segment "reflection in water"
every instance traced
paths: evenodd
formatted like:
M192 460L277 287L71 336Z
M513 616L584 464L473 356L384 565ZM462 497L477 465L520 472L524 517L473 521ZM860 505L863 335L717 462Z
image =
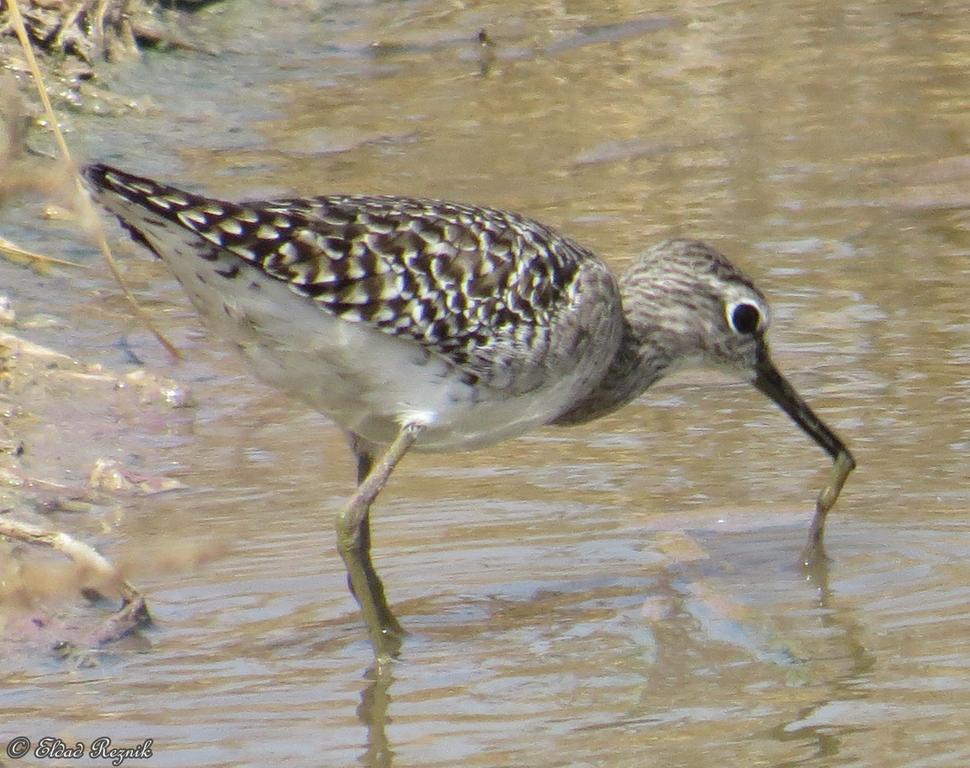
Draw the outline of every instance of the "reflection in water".
M801 765L809 757L830 757L842 760L852 756L852 749L844 749L844 737L867 729L851 725L835 725L827 718L815 723L814 714L846 700L864 701L868 695L863 683L876 667L878 657L867 648L863 638L866 632L857 610L835 595L830 585L829 561L821 556L805 572L804 584L813 590L817 619L827 638L824 662L787 629L779 629L778 619L734 599L724 583L725 568L715 566L703 555L668 563L648 598L649 614L653 619L658 650L652 674L642 691L638 705L623 717L578 727L577 732L615 734L630 732L646 734L680 724L688 731L706 720L730 722L735 704L726 704L724 713L717 710L718 695L692 699L688 691L697 692L697 667L684 660L706 654L705 648L727 644L757 663L772 666L797 690L803 690L815 700L796 709L792 718L766 730L762 737L798 747L799 759L777 761L777 765ZM824 668L832 663L836 667L830 676ZM685 552L682 541L676 545L678 551ZM684 622L684 617L690 617L697 623ZM660 547L671 552L668 542Z
M366 729L367 737L367 748L359 761L369 768L389 768L393 763L394 752L386 734L389 721L390 687L393 680L393 663L373 665L367 672L365 676L369 681L362 691L360 704L357 708L357 714Z
M831 723L813 724L814 713L831 706L834 702L865 698L866 694L861 685L877 664L877 657L867 649L863 639L865 630L855 610L834 596L830 583L830 560L821 548L817 557L804 565L807 582L816 590L820 624L837 638L832 644L844 648L843 657L849 661L849 670L826 681L823 700L801 708L791 722L780 724L772 730L771 736L781 742L814 740L818 745L813 757L838 757L842 752L843 736L862 729L850 726L833 727Z

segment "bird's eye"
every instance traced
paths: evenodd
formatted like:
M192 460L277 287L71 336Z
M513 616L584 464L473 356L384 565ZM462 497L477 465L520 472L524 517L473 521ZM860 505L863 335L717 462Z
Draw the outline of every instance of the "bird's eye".
M755 333L760 329L762 322L762 315L758 307L753 304L745 302L741 302L729 307L727 315L729 323L734 331L741 334L750 335Z

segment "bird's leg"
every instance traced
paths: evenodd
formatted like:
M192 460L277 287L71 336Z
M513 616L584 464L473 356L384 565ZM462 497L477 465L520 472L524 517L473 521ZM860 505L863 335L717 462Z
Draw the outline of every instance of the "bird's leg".
M352 592L360 605L362 616L367 627L378 663L387 661L398 652L404 632L387 603L382 583L373 565L370 554L369 510L372 503L383 488L395 467L419 436L423 426L416 424L405 424L377 463L373 463L372 447L357 436L351 435L351 446L357 458L359 483L355 493L337 514L336 522L338 550L345 563ZM366 476L361 481L360 476L366 472Z
M358 529L356 548L370 588L369 592L380 597L376 603L380 625L386 634L402 636L405 632L400 626L386 602L383 586L370 557L371 538L370 525L370 511L369 504L360 521ZM355 456L357 467L357 487L361 486L370 474L374 466L377 455L378 447L355 433L348 432L349 445ZM360 600L348 570L348 587L355 599Z
M372 471L377 455L377 447L354 432L348 432L349 443L356 460L356 483L358 487L362 485ZM370 548L370 530L369 507L363 517L360 532L360 547L368 552ZM348 576L348 586L353 594L353 586Z

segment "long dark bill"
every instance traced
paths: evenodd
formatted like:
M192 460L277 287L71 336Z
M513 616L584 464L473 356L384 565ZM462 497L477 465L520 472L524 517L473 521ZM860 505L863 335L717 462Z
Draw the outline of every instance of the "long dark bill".
M855 461L845 444L819 419L808 405L775 367L766 352L757 364L755 377L753 383L756 388L770 398L786 413L794 420L797 425L817 443L836 461L841 456L849 463L848 470L855 468Z

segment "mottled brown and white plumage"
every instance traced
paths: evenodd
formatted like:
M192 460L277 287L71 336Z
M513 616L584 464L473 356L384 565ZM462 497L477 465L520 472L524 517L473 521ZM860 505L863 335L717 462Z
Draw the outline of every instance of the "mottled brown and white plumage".
M261 377L328 414L347 429L375 444L389 443L405 420L416 414L429 423L417 447L431 450L475 447L518 434L549 421L592 390L609 363L621 338L622 318L616 284L606 265L578 244L516 214L448 203L388 197L337 196L240 203L210 200L98 165L84 172L100 200L136 236L168 264L210 326L237 344Z
M501 210L436 201L384 196L329 196L232 203L199 196L103 165L91 165L82 172L87 186L136 238L166 262L212 330L235 343L260 377L331 417L348 432L358 463L358 491L338 516L338 543L379 659L396 650L387 640L401 631L384 598L383 588L370 560L368 509L407 449L452 450L488 445L544 424L582 423L623 406L668 372L687 365L716 365L736 371L773 399L830 455L851 458L843 444L816 416L771 363L765 336L769 321L768 302L748 278L712 248L695 240L673 240L645 251L617 281L603 261L585 247L531 219Z

